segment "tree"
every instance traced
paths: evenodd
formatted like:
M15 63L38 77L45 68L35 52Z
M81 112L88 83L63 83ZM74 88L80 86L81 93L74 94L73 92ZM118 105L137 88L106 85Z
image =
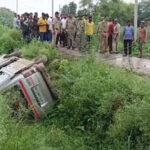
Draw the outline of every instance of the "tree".
M0 24L4 24L9 26L10 27L14 26L13 25L13 18L14 16L12 11L6 8L0 8Z
M150 18L150 1L148 0L144 0L140 2L139 5L138 9L139 19L138 17L139 22L146 20Z
M68 6L67 4L65 5L64 5L61 11L62 14L64 15L71 14L76 15L77 8L77 4L73 2L70 2Z
M93 7L93 0L81 0L80 3L81 6L79 7L83 8L81 7L86 8L91 8L92 5Z
M69 14L69 6L68 5L64 5L61 11L61 14L64 15L65 15Z
M80 8L83 8L83 10L87 10L88 12L86 13L91 14L94 6L94 0L81 0L80 3Z
M92 3L96 1L94 0L81 0L80 5L81 3L81 9L82 7L87 9L87 12L91 14L96 22L100 21L100 20L102 16L106 16L109 20L109 18L114 19L118 19L121 24L125 24L127 20L133 20L134 16L134 6L135 5L126 3L122 0L97 0L96 4L94 4Z
M70 2L69 5L69 13L75 15L76 15L77 8L77 4L73 2Z

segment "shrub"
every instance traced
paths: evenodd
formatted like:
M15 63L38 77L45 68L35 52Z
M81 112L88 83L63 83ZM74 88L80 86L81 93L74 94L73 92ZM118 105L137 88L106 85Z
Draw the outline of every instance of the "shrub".
M4 54L3 53L7 54L12 52L16 49L20 48L22 45L21 36L22 38L21 32L17 30L13 29L8 29L10 28L0 26L0 29L2 29L1 33L2 32L0 39L0 54ZM7 33L6 31L7 29Z
M26 45L22 48L23 54L24 57L30 59L32 59L40 55L46 55L49 59L50 61L54 59L59 57L59 55L57 51L53 49L52 48L51 44L47 42L43 42L43 43L39 41L33 40L30 44Z
M140 126L145 125L145 129L147 130L150 128L146 125L146 121L135 119L135 117L132 117L132 113L122 113L122 115L117 123L115 117L119 112L123 110L127 107L132 107L135 103L139 104L143 101L145 102L149 100L150 91L148 90L150 87L149 80L145 80L141 77L117 68L113 68L106 65L100 64L92 59L90 58L70 63L69 67L66 66L64 73L61 77L59 81L57 81L57 86L59 90L62 99L61 103L58 107L57 113L55 115L56 118L53 121L58 124L58 126L69 128L82 131L86 135L86 139L91 139L87 144L91 146L94 145L95 149L99 149L99 146L103 143L109 147L116 149L124 149L125 150L127 145L125 140L119 143L116 148L116 145L111 143L112 139L108 137L108 130L111 138L111 133L115 135L115 139L118 135L118 142L120 133L124 139L131 133L125 132L126 130L128 131L128 126L123 125L124 122L128 122L134 126L138 125L138 123L140 120ZM143 141L149 141L149 137L143 136ZM119 131L115 134L110 129L111 125L115 131ZM121 133L122 131L118 129L120 127L126 134ZM140 143L143 148L145 144L141 141ZM142 111L141 109L140 114L142 117ZM138 138L136 134L132 134ZM139 109L136 113L138 114ZM116 129L116 124L118 127ZM144 111L144 107L142 108ZM133 128L129 128L131 130Z
M56 127L55 125L49 126L44 125L44 122L37 122L31 121L33 122L26 121L20 118L16 119L12 117L11 117L10 113L12 108L8 105L12 99L12 97L8 97L9 94L7 94L3 96L0 96L0 111L1 115L0 120L0 136L1 134L0 143L0 150L6 150L10 149L15 150L19 149L18 150L22 149L27 150L65 150L71 150L69 149L76 150L76 149L83 150L88 150L88 148L84 143L82 137L76 137L72 135L68 135L62 130ZM14 92L13 94L13 98L15 96Z

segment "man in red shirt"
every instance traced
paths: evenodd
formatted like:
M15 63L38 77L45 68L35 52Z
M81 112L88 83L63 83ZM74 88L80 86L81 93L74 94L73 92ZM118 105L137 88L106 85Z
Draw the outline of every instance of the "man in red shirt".
M140 58L144 57L143 56L143 45L146 43L147 39L147 31L145 26L145 22L141 22L141 25L139 31L139 46L140 54Z
M108 24L108 45L110 54L112 54L112 50L113 36L114 22L114 20L110 20L110 22Z

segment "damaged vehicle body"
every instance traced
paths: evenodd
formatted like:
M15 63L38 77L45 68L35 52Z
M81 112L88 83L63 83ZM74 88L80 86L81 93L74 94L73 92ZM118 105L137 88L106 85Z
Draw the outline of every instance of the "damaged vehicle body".
M0 57L0 92L5 92L12 89L18 90L20 91L22 96L24 96L25 102L23 103L28 105L26 106L30 106L31 109L34 114L34 118L38 120L39 120L47 116L47 114L53 107L57 100L57 95L54 89L49 76L47 73L44 65L47 61L47 60L46 56L42 56L35 59L31 61L23 58L21 58L21 52L16 52L9 55L5 55Z

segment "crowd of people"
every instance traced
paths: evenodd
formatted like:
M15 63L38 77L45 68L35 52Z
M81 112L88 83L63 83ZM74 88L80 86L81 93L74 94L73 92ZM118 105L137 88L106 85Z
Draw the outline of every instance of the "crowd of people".
M101 21L99 22L97 30L95 30L95 25L93 21L92 16L85 16L79 15L76 19L72 14L66 15L60 15L58 11L57 13L56 11L54 19L47 14L43 13L39 19L38 13L25 13L20 16L20 15L15 14L14 21L14 27L19 29L23 31L22 32L24 39L28 42L29 42L34 38L38 38L41 42L45 41L52 42L54 46L54 47L63 46L61 47L66 47L69 49L73 49L77 48L81 51L87 49L85 48L89 47L94 33L95 33L99 36L100 53L106 53L108 48L110 54L116 53L115 54L119 53L118 49L118 45L120 37L120 31L121 27L117 19L109 19L111 20L107 21L106 17L103 17ZM132 44L134 40L134 29L132 25L130 20L128 20L123 32L124 48L124 56L128 56L126 55L132 56ZM147 39L147 32L146 27L144 22L141 22L141 24L139 34L138 42L140 53L140 57L144 56L143 55L143 45L146 43Z
M95 26L91 16L85 17L81 16L81 15L76 18L71 14L67 15L62 15L60 16L59 12L56 12L54 18L48 16L50 15L43 13L42 14L40 18L38 17L38 13L24 13L22 16L15 14L14 21L14 28L17 28L21 30L24 38L27 42L29 42L34 38L38 38L41 42L46 41L52 42L55 47L57 47L60 45L69 49L73 49L77 48L80 50L84 49L84 47L88 45L86 42L90 43L92 38L93 33L94 35Z

